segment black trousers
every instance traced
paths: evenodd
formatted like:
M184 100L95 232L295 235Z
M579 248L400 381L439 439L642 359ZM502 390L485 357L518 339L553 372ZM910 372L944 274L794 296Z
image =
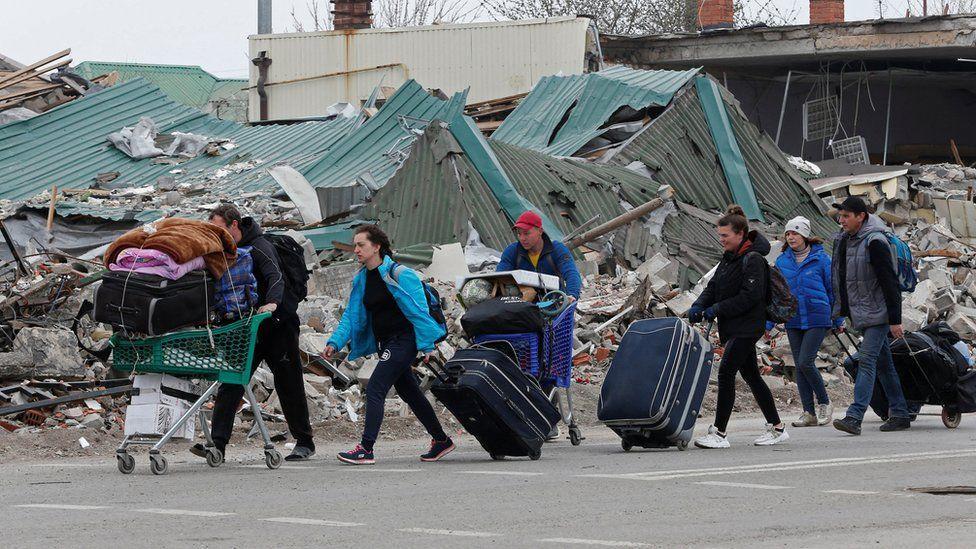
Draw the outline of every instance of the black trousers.
M299 351L299 329L298 318L279 320L273 317L264 322L259 329L254 353L252 374L262 361L266 362L274 376L274 389L278 396L289 430L298 445L314 448L312 429L310 423ZM211 428L214 441L217 446L225 446L230 439L238 406L244 394L244 386L221 384L216 395Z
M770 390L762 379L758 366L756 351L757 338L734 338L726 341L718 375L718 393L715 426L720 432L725 432L735 401L736 372L740 373L748 385L763 413L767 422L777 426L781 422Z

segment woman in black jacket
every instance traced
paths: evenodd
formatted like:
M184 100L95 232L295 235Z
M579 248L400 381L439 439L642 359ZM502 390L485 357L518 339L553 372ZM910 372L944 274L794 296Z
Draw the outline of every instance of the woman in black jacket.
M775 402L759 371L756 352L756 342L763 336L765 328L765 312L769 265L765 258L771 249L768 240L757 231L749 230L748 221L741 207L733 204L717 224L717 232L724 254L711 280L689 311L688 316L692 323L717 319L719 334L724 350L718 374L718 398L715 423L709 427L708 434L695 440L696 446L709 449L730 448L725 431L733 408L735 396L735 376L738 371L748 384L768 423L766 432L755 441L755 445L764 446L785 442L789 437L776 409Z

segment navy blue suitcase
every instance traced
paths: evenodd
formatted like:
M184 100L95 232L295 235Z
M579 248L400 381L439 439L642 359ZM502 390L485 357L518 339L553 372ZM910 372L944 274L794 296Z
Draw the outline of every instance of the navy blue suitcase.
M660 318L637 321L630 325L621 342L602 386L598 409L598 419L617 433L622 439L622 447L627 452L634 446L649 448L664 448L674 446L684 450L690 442L708 383L712 365L712 346L702 333L678 318Z
M495 348L475 346L460 350L436 372L437 378L431 387L431 392L481 444L494 460L508 456L527 456L534 460L541 456L541 448L553 426L561 419L560 414L540 387L536 379L524 373L513 359L514 349L507 353Z

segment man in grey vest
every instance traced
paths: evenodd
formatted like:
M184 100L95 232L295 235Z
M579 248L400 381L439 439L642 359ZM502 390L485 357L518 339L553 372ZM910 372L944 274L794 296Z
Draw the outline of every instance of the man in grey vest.
M910 427L909 411L892 358L888 338L889 331L894 338L900 338L904 335L901 323L901 294L887 228L882 220L869 212L862 198L852 196L833 206L839 213L839 220L842 230L835 239L833 246L832 278L835 300L832 317L848 317L853 327L862 332L863 338L859 351L858 371L855 382L854 401L847 410L846 416L833 422L834 428L855 435L860 435L863 417L871 399L877 376L890 404L889 419L881 426L880 431L899 431Z

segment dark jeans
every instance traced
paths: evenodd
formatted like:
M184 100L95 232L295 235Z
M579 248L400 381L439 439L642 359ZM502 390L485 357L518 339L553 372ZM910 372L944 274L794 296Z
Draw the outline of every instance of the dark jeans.
M794 329L788 329L787 334L796 368L796 381L802 405L804 411L816 415L814 403L814 394L818 404L829 404L829 398L821 375L815 363L819 349L828 330L827 328L811 328L806 330Z
M411 367L417 356L416 342L412 332L408 332L379 343L379 361L367 384L366 393L366 402L365 425L361 443L364 449L371 452L377 438L384 415L385 400L391 388L395 387L399 396L410 408L431 436L438 441L444 441L448 439L430 403L424 395L414 374Z
M740 373L750 388L768 423L777 425L781 423L771 392L762 379L758 366L756 351L756 344L759 338L732 338L725 343L724 350L718 374L718 394L715 426L719 431L724 433L734 405L735 397L736 372Z
M858 355L858 372L855 380L854 401L848 409L847 415L861 422L872 397L875 387L875 380L879 381L889 402L889 417L897 417L906 418L910 416L897 372L894 367L888 339L889 325L871 326L863 330L863 336Z
M298 445L315 449L304 387L304 380L299 350L299 327L297 318L281 320L272 318L263 323L259 329L254 353L252 373L263 360L274 374L274 389L277 395L290 432ZM216 445L225 446L230 438L238 405L244 393L244 386L223 384L218 389L213 411L212 426L212 436Z

